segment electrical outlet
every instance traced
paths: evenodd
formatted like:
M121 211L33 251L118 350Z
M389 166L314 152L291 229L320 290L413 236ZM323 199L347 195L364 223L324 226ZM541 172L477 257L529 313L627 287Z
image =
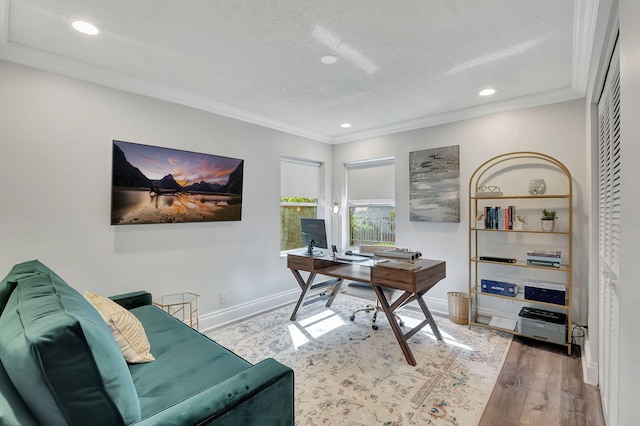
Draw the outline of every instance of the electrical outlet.
M220 304L224 304L226 303L227 295L229 295L225 292L221 292L223 293L220 293Z

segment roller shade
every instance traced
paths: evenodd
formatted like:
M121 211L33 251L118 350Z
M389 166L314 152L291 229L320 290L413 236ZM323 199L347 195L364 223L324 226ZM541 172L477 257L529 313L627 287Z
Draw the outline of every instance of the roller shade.
M347 193L348 200L395 200L395 158L386 158L380 159L349 163L345 163L347 175L346 181Z
M320 168L323 163L282 157L281 160L281 196L290 197L298 197L319 198L320 190Z

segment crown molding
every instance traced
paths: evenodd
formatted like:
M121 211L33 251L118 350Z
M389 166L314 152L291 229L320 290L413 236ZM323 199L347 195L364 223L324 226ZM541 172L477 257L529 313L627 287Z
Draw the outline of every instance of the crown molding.
M556 90L482 105L460 109L407 121L374 128L334 138L336 144L383 136L391 134L419 129L468 119L526 108L530 108L578 99L585 96L571 87Z
M599 0L575 1L574 12L573 45L572 64L572 87L585 96L587 88L591 60L596 30L599 4Z
M575 19L572 64L572 86L543 93L526 96L455 110L338 136L334 136L317 132L191 93L90 64L63 57L11 42L9 38L9 0L0 0L0 59L49 72L132 93L174 103L312 140L330 144L337 144L371 138L514 110L534 107L577 99L585 96L594 37L599 0L576 1L574 12Z
M52 54L36 49L11 42L9 38L9 0L0 0L0 59L41 70L132 93L178 104L198 109L230 118L313 140L328 143L333 141L331 136L287 123L243 109L177 89L97 66Z
M132 93L178 104L279 131L309 139L327 143L333 142L331 136L315 132L233 106L187 92L100 67L62 57L26 47L8 43L0 47L0 59L68 77Z

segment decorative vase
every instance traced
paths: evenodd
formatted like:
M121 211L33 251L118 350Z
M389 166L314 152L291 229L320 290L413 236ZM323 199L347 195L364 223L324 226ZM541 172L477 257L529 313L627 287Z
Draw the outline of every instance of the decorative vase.
M554 229L555 224L555 220L549 220L541 219L541 227L543 231L553 231Z
M544 179L531 179L529 183L529 191L530 195L543 195L546 191L546 183Z

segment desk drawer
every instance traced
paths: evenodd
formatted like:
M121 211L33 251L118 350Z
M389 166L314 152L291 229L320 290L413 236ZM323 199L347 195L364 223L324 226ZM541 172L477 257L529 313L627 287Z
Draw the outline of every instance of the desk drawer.
M312 272L318 269L337 265L329 258L324 257L322 258L302 255L292 254L288 254L287 259L287 266L289 269L307 271Z
M435 261L422 259L420 262L420 269L410 270L379 266L376 266L371 269L371 280L373 284L381 285L389 288L406 291L413 293L425 291L432 287L441 280L446 277L446 263L442 261Z

